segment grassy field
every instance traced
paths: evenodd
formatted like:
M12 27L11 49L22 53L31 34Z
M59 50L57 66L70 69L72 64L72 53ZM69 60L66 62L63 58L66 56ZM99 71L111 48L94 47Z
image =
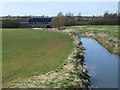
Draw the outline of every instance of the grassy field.
M69 26L65 28L67 28L79 30L79 31L81 34L88 33L101 33L109 35L109 36L114 38L118 38L118 26L116 25L89 25L87 26ZM120 40L120 37L119 38Z
M119 48L118 45L119 41L117 40L120 39L120 36L117 34L119 33L118 30L118 26L116 25L90 25L86 26L69 26L65 28L70 29L72 29L76 30L83 36L92 38L96 39L99 43L109 50L110 52L120 55L120 51L117 49Z
M27 22L28 18L0 18L0 20L26 20Z
M68 56L72 50L74 46L72 42L71 36L67 35L68 34L63 34L52 32L38 30L26 29L3 29L2 32L2 54L2 63L3 77L2 75L3 83L3 87L7 87L12 80L20 80L24 78L36 75L44 74L52 70L55 70L61 66L61 65Z

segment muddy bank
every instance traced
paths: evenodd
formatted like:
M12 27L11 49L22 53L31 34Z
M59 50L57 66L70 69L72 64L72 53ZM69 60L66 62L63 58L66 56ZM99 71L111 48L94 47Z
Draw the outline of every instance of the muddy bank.
M75 48L74 48L72 52L69 56L61 66L60 68L55 71L52 71L47 73L43 75L35 76L30 77L18 82L19 81L14 81L10 84L9 88L89 88L90 84L89 78L91 77L87 74L87 70L83 67L84 63L84 51L83 53L84 48L80 45L82 45L81 41L73 37L74 39ZM56 32L61 32L69 34L73 34L74 33L71 29L71 31L63 31L53 30Z

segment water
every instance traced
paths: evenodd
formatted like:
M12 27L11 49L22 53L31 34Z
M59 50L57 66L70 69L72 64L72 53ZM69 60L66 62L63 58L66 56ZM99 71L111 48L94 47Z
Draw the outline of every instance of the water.
M34 28L32 29L37 29L42 30L46 28Z
M119 57L116 55L112 54L109 52L96 41L97 40L86 38L81 38L82 44L83 42L83 47L85 47L86 48L85 53L86 51L85 58L85 65L86 63L85 67L87 68L89 75L91 75L91 80L90 78L91 84L92 87L103 88L118 88L118 59L120 59L120 57Z

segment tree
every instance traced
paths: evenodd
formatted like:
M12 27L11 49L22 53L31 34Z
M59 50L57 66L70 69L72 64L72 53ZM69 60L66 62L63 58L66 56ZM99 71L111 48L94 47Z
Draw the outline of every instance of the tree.
M102 16L105 17L109 17L110 16L109 11L105 11L104 15Z
M79 12L77 17L77 21L80 21L81 19L81 12Z
M59 30L63 29L62 28L65 24L65 17L62 12L59 12L56 17L53 17L52 22L53 27L57 28Z
M81 12L79 12L78 15L78 17L81 17Z
M56 15L59 17L60 16L64 16L62 12L60 12Z
M70 17L74 16L73 13L69 12L70 13L66 13L65 16L69 16Z
M65 16L65 24L66 26L70 26L75 24L75 18L73 14L74 13L68 12L70 13L66 13Z

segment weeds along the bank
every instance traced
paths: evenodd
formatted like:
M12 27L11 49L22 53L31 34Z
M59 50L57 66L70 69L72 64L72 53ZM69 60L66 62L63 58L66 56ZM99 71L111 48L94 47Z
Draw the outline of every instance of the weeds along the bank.
M83 67L84 59L84 55L83 57L84 51L83 53L84 48L81 46L81 42L79 40L75 39L74 42L75 47L74 48L72 52L62 65L60 68L55 71L52 71L47 73L43 75L31 76L33 77L27 78L25 79L18 82L19 81L13 81L9 87L12 88L89 88L90 84L89 78L91 77L87 74L87 70Z
M120 52L119 49L120 48L118 43L120 42L119 40L120 38L118 34L118 26L116 25L108 25L110 26L106 25L89 25L87 26L76 26L68 27L66 28L77 30L81 36L95 39L103 46L107 49L112 53L116 54L120 56Z
M118 40L116 38L112 38L105 34L97 33L98 34L94 34L88 33L90 34L81 34L81 36L95 39L96 40L110 52L116 54L120 56L120 51L117 49L119 48L118 44Z

